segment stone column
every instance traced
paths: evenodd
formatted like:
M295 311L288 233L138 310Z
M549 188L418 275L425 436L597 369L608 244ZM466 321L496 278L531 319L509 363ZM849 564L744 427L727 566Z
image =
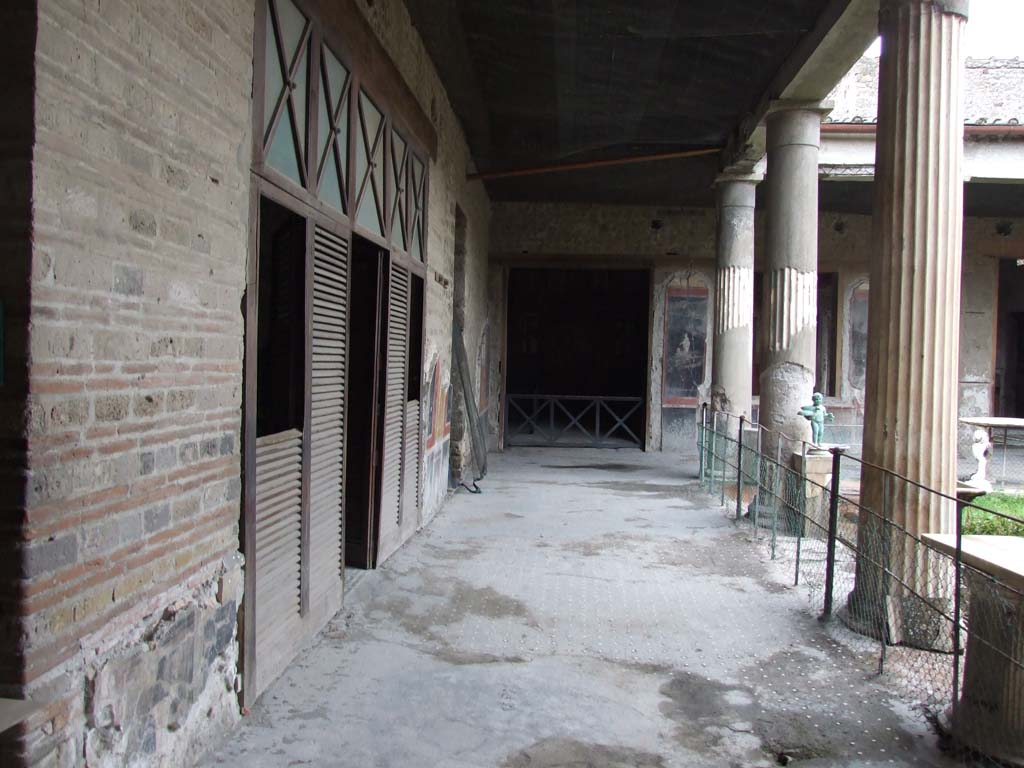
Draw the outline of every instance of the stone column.
M760 423L766 428L783 433L794 439L810 439L809 423L799 414L799 407L810 403L815 381L818 230L818 161L821 117L826 111L817 103L777 102L767 117L767 218L763 305L765 309L766 355L760 376Z
M952 496L956 490L958 381L963 171L963 112L961 40L967 12L967 0L881 0L880 29L883 41L880 69L868 348L863 459ZM886 482L878 471L864 471L862 493L865 506L913 534L953 531L955 505L892 478ZM889 542L893 571L918 594L941 598L948 574L939 573L933 559L914 552L903 535L882 530L877 518L862 514L858 540L862 550L878 549L880 542ZM878 569L863 560L858 563L857 584L849 608L867 621L866 608L881 608Z
M734 177L722 176L716 182L718 217L716 277L711 395L712 408L751 418L752 393L754 252L755 226L754 218L756 185L761 177Z

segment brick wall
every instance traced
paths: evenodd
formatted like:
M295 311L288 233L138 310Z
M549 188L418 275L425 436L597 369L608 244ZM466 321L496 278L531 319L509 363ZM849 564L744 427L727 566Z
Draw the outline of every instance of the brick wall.
M11 695L29 695L46 705L17 732L16 761L34 765L120 765L128 758L165 766L187 763L208 738L218 738L237 718L237 618L242 582L238 548L243 328L242 307L248 234L253 0L172 0L162 3L55 0L23 14L16 42L3 51L16 78L8 102L23 109L3 115L7 187L0 194L6 216L0 239L7 260L0 285L5 303L9 377L0 395L5 432L3 482L14 525L4 530L9 575L0 599L12 620L0 628L0 682ZM438 156L432 164L428 219L427 336L424 377L442 413L450 361L453 222L456 202L470 215L469 257L474 276L472 338L485 321L488 201L482 185L465 183L469 152L441 84L400 2L391 0L363 9L438 129ZM446 484L447 443L435 453L425 518L437 510ZM434 387L434 362L444 378Z
M115 722L152 684L155 671L138 664L117 672L119 660L142 648L174 654L176 646L159 642L188 610L193 624L235 608L238 541L242 367L242 300L248 229L253 0L177 0L171 3L52 1L40 7L36 53L36 147L32 173L34 236L32 256L28 427L29 475L25 498L22 627L28 692L54 699L44 714L30 722L24 743L32 763L76 764L88 750L93 762L116 761L117 751L132 748L181 756L189 750L188 711L132 737ZM102 716L93 707L109 673L120 681ZM203 697L204 679L190 679L181 700L188 710ZM217 633L192 635L230 657Z

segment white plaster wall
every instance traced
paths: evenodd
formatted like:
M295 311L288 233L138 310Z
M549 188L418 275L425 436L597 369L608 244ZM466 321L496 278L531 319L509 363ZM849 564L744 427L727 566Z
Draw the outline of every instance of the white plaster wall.
M965 245L961 287L959 397L959 413L961 417L990 415L994 414L994 401L996 334L998 285L998 260L979 254L969 245ZM958 476L965 479L977 469L976 462L971 453L973 428L966 425L958 425L959 446Z
M504 386L505 364L504 366L507 311L507 270L502 266L492 264L489 269L488 279L490 342L489 373L489 406L487 410L487 417L489 424L489 450L503 451Z
M964 143L963 171L966 179L977 181L1015 182L1024 179L1024 154L1021 150L1024 143L1019 139L1010 140L972 135L967 137ZM839 133L823 132L819 159L821 175L849 181L854 179L869 180L873 177L875 158L875 137L873 133Z

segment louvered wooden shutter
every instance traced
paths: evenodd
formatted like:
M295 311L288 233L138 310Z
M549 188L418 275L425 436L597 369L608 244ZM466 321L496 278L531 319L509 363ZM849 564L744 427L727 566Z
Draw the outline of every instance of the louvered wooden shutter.
M343 526L343 487L345 432L345 405L348 326L349 245L346 239L317 226L314 237L312 332L311 452L310 499L310 603L314 623L330 617L341 605L344 537Z
M380 535L378 551L378 563L383 562L402 542L402 472L406 415L406 370L408 350L409 300L410 273L406 267L391 261L388 294L386 356L385 367L384 425L380 515Z
M297 430L289 430L256 439L255 570L255 586L258 597L255 612L256 691L262 691L284 668L291 659L295 640L303 632L300 612L301 508L302 496L302 433Z
M418 522L420 502L421 431L420 424L420 400L409 400L406 405L405 426L405 441L403 463L401 537L403 541L414 532Z

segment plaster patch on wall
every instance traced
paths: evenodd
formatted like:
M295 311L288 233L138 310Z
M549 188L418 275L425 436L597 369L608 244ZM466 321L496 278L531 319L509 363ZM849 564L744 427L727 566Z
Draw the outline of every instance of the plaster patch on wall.
M423 383L423 395L424 411L422 419L424 453L421 525L426 524L438 512L448 492L451 421L451 387L447 377L450 369L439 353L435 352L430 356L431 362L426 369L426 377Z
M487 416L489 422L488 439L488 450L503 450L504 386L503 374L504 370L503 354L504 356L506 330L505 323L505 304L506 300L505 269L498 266L491 266L488 273L488 322L493 331L490 335L489 373L488 378L490 389L489 399L490 405Z

